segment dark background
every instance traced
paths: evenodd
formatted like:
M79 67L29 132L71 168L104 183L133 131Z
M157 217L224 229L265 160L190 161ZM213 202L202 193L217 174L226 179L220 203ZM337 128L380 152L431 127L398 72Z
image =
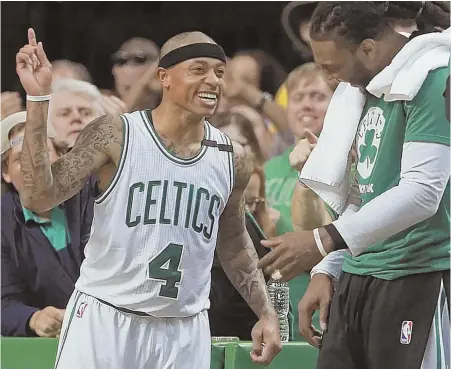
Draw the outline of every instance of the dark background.
M282 10L288 2L158 2L152 1L140 2L1 2L1 91L20 90L20 86L15 70L15 54L27 41L27 27L33 27L37 34L38 41L42 41L49 60L67 59L83 63L91 73L95 84L101 88L112 88L112 82L110 56L127 39L137 36L153 39L160 47L169 37L181 32L196 30L203 31L224 47L227 54L231 57L237 50L257 48L270 53L280 61L288 72L303 61L293 50L291 43L282 28L280 18Z

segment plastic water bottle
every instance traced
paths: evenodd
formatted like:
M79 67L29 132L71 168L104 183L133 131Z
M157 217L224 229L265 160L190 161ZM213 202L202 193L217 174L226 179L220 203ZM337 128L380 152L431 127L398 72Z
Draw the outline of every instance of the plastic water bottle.
M274 308L278 316L280 329L280 336L282 342L288 342L289 338L289 324L288 320L289 304L289 288L287 283L278 281L271 278L267 285L270 298Z

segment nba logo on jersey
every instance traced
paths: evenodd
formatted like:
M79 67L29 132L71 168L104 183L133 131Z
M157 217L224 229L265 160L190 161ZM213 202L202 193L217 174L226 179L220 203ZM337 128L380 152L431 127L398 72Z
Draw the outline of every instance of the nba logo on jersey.
M85 302L81 302L77 310L77 314L76 314L78 318L82 318L86 309L88 304Z
M402 323L401 332L400 343L403 344L410 344L411 340L413 326L413 322L411 321L403 321Z

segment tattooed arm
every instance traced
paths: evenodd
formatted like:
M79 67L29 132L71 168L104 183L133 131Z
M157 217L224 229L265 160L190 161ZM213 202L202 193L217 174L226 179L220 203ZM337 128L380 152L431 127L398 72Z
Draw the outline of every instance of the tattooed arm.
M232 283L259 318L251 333L253 344L251 355L253 362L267 366L282 349L280 338L278 318L269 298L264 277L262 271L257 268L258 258L255 248L245 226L245 210L244 191L249 181L252 171L252 165L241 145L233 143L234 153L235 185L229 200L220 219L218 236L217 253L224 271Z
M63 202L78 193L82 188L89 176L110 162L116 164L122 141L122 123L120 117L102 116L89 124L80 134L72 150L67 154L61 157L54 163L50 163L47 141L47 118L49 102L33 102L27 101L27 120L21 158L22 186L20 193L21 203L28 209L39 212L48 210Z
M100 169L108 165L108 169L116 165L120 155L120 147L122 143L122 126L120 117L103 116L91 123L81 132L75 145L70 153L62 157L52 165L50 161L47 143L47 125L49 101L36 102L27 100L27 119L21 158L22 185L19 189L20 197L23 206L33 211L46 211L63 202L80 191L91 173L104 174L105 180L109 177L105 173L98 173ZM52 76L51 72L52 66L45 53L42 42L37 43L35 31L31 27L28 31L28 44L22 47L16 55L16 70L22 85L28 96L48 96L51 92Z
M248 183L253 169L251 161L246 157L246 153L242 146L234 143L235 186L230 198L220 219L217 248L217 253L222 266L229 279L255 313L259 317L263 314L275 314L274 310L270 301L262 271L257 268L258 258L255 248L245 226L245 210L244 191Z

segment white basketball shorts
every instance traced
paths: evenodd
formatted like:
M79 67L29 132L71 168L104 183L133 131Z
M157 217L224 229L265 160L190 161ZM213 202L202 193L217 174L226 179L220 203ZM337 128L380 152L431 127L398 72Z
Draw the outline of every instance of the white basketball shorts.
M158 318L125 313L105 304L90 296L75 290L71 297L67 306L62 328L55 364L55 369L188 369L210 369L211 340L207 310L191 317L181 318Z

